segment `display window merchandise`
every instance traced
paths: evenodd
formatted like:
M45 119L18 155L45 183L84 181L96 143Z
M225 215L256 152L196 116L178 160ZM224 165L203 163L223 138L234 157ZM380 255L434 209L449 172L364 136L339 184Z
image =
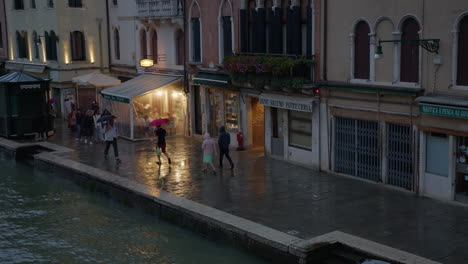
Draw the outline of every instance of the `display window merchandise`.
M230 92L226 92L225 95L225 110L226 120L225 118L226 125L226 129L230 132L234 132L234 133L238 132L239 126L239 97L237 93Z

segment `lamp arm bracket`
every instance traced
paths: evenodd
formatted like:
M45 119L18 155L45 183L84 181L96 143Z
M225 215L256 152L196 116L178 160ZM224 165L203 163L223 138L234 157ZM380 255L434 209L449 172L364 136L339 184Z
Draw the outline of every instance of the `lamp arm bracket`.
M414 40L379 40L378 44L381 46L381 43L392 42L392 43L405 42L409 42L414 43L421 46L423 48L429 52L438 54L439 49L440 45L440 39L416 39Z

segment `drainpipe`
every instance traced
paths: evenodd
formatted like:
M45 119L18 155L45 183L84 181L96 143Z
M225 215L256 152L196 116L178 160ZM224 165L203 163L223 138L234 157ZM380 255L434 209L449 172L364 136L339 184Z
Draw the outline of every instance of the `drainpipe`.
M6 13L6 9L5 0L3 0L4 12L5 22L5 28L4 33L6 37L5 41L6 41L5 45L6 47L7 61L9 60L10 56L9 42L8 37L8 21ZM3 38L3 36L0 36L1 37Z
M111 72L111 46L110 42L111 38L110 29L110 23L109 6L109 0L106 0L106 14L107 32L107 41L108 59L108 64L109 72Z
M326 81L327 79L327 45L328 21L327 23L328 16L327 12L328 13L327 9L328 2L327 0L323 0L323 11L321 15L323 18L323 41L322 39L323 55L322 65L323 71L322 80Z

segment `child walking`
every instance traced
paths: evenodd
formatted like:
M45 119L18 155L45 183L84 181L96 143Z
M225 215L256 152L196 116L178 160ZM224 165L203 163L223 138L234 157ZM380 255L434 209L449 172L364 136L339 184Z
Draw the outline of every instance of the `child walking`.
M213 173L216 174L216 170L214 165L213 164L213 155L217 153L217 149L214 141L211 137L209 133L207 133L209 132L205 133L203 138L204 140L202 144L203 155L203 159L204 167L203 171L205 171L208 169L208 165L210 165L213 170Z

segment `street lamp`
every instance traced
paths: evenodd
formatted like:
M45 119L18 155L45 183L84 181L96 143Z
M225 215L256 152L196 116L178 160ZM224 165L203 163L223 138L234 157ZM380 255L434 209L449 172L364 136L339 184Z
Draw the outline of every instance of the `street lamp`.
M147 59L141 59L140 62L140 66L145 68L152 67L154 65L154 61L155 60L151 59L145 58Z
M383 57L383 52L381 43L392 42L392 43L403 42L410 42L416 45L420 46L429 52L438 54L440 44L439 46L440 39L418 39L414 40L379 40L378 45L376 48L374 58L378 59Z

